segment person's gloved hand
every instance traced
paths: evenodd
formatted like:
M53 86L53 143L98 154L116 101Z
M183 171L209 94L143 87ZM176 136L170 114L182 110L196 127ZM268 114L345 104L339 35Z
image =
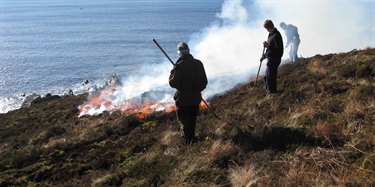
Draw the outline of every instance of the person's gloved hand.
M260 62L261 62L266 58L265 55L262 55L261 59L260 57Z
M178 66L178 65L175 64L170 72L170 74L173 74L176 70Z
M268 48L269 45L267 41L264 41L263 43L263 47Z

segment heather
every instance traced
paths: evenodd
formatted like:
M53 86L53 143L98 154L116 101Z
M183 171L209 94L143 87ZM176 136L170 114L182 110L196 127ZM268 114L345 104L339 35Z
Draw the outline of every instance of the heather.
M301 58L297 63L286 63L279 68L278 83L279 93L266 98L262 77L255 88L255 76L247 82L236 86L231 90L209 99L210 108L202 109L198 117L197 136L199 141L189 146L184 145L179 134L175 114L160 111L150 114L144 118L140 118L135 114L126 114L119 112L105 112L99 115L78 117L78 107L87 99L87 94L75 96L53 96L36 99L29 106L0 115L0 186L235 186L375 186L375 139L374 133L375 103L375 49L370 48L362 50L354 50L349 52L313 56L309 58ZM212 111L220 117L216 119Z

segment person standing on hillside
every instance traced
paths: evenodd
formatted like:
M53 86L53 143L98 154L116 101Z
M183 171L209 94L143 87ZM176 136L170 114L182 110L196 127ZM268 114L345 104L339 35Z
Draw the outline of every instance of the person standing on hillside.
M289 47L290 44L290 50L289 54L290 58L290 61L294 62L298 61L298 57L297 53L299 46L300 42L300 38L297 27L291 24L285 24L283 21L282 23L281 21L280 26L285 32L285 34L287 38L287 42L285 46L285 48Z
M263 42L263 47L267 48L266 52L265 53L261 58L260 60L269 59L267 60L265 76L264 78L266 87L267 94L277 93L277 74L278 68L281 62L281 58L283 54L283 42L282 37L280 33L274 26L273 22L270 20L266 20L263 25L265 29L269 32L268 39L268 40Z
M174 96L174 98L177 110L177 118L180 123L183 137L185 138L185 144L191 144L195 137L195 132L197 116L199 111L199 105L202 99L201 93L206 87L208 83L205 70L202 62L196 59L190 54L190 50L188 46L185 42L178 43L177 50L179 56L180 56L170 73L169 80L169 85L177 90Z

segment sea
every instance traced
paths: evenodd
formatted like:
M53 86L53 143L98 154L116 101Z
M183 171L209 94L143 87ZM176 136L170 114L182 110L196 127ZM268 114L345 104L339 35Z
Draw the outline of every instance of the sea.
M177 59L176 46L181 41L189 41L194 34L200 32L217 19L217 15L221 9L223 1L217 0L190 0L184 1L174 0L27 0L0 0L0 114L20 108L24 100L28 95L37 94L42 97L48 94L57 95L65 95L71 89L75 95L89 92L90 88L99 87L104 84L113 76L126 76L142 70L141 67L156 65L166 61L166 58L153 41L154 38L168 53L172 59Z

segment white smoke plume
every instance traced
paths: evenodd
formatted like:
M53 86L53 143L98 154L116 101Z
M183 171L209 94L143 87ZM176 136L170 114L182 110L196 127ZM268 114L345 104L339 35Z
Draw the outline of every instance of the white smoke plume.
M193 44L193 48L197 58L205 63L206 70L211 78L217 77L221 75L227 75L231 80L225 85L213 80L206 91L206 95L210 96L227 90L239 83L245 82L252 76L256 74L262 50L262 42L267 39L268 34L262 25L265 19L271 19L274 23L276 28L282 33L284 44L286 43L286 37L283 30L279 26L280 21L288 24L292 24L298 27L301 40L298 55L304 57L309 57L319 54L323 54L345 52L355 49L361 49L375 46L375 1L371 0L365 1L327 0L316 1L306 0L282 0L278 1L274 0L243 1L239 0L228 0L223 3L222 12L217 15L222 20L206 29L202 35L193 35L190 44ZM289 48L285 48L283 59L288 59Z
M221 13L217 13L218 20L199 33L194 33L188 42L193 56L203 62L209 79L209 85L203 93L205 99L229 90L238 84L244 83L256 75L263 47L262 43L267 39L268 32L262 27L264 20L271 19L277 28L282 34L285 45L286 40L284 32L278 25L281 21L298 27L301 40L298 55L304 57L310 57L317 54L323 54L344 52L352 50L375 46L375 1L361 0L357 1L337 0L318 0L314 1L308 0L261 0L255 1L227 0L223 2ZM157 102L159 108L161 102L163 107L173 105L173 94L174 90L169 87L167 80L171 66L168 61L155 67L144 67L143 72L148 72L146 76L137 74L120 78L120 86L102 97L101 106L89 107L89 102L80 107L88 110L82 110L81 115L88 114L96 114L106 110L110 110L125 106L129 107L137 106L147 102ZM283 60L288 58L288 47L284 52ZM111 105L102 104L110 101ZM129 99L133 105L129 106ZM265 68L263 64L262 73Z

